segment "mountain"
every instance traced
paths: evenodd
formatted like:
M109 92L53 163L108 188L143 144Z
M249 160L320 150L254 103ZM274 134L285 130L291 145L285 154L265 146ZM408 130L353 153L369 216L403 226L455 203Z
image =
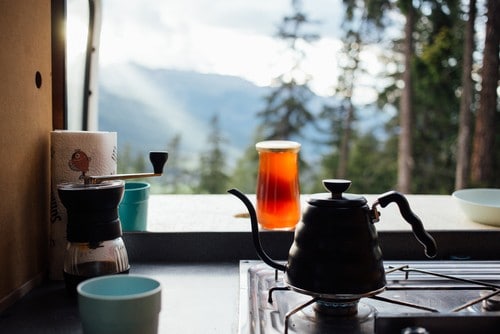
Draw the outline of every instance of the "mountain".
M258 87L243 79L236 77L176 70L150 69L136 65L127 64L100 69L99 106L99 130L104 131L117 131L119 149L129 144L134 151L146 152L150 150L164 149L171 138L178 134L181 134L181 147L184 157L198 159L199 154L204 148L210 130L209 121L217 113L222 134L226 141L228 154L232 157L237 157L251 143L253 131L257 124L256 113L264 107L263 96L268 92L268 88Z
M231 167L249 145L253 145L253 135L258 123L256 114L265 107L264 97L269 93L269 87L259 87L250 82L238 77L167 69L151 69L133 64L112 65L99 70L99 129L103 131L116 131L118 135L118 151L129 145L134 153L140 152L145 155L148 151L165 149L169 141L176 135L181 135L182 164L196 165L200 154L204 149L210 130L210 119L217 114L222 135L226 141L225 150L228 157L227 162ZM378 131L379 138L384 136L383 125L390 116L372 108L365 107L358 109L356 128L362 131ZM313 138L318 137L317 130L310 126L303 129L303 135L301 155L311 162L315 161L324 149ZM318 112L324 103L332 102L332 98L316 96L311 102L311 108Z

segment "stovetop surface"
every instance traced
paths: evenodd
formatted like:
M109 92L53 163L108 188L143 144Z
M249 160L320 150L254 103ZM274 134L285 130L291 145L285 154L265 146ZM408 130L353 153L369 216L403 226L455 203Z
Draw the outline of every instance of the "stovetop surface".
M373 298L363 298L359 301L357 314L352 316L336 316L320 314L314 311L314 302L290 316L287 327L284 319L288 312L312 300L313 297L292 291L277 290L272 293L272 303L268 302L269 289L276 287L286 287L283 273L276 271L260 261L240 261L240 334L250 334L285 333L285 327L289 333L402 333L407 328L424 328L430 333L471 333L480 328L482 333L500 333L500 311L484 311L482 299L488 294L492 295L500 291L500 261L411 261L401 262L385 261L387 286L385 290ZM457 278L452 280L440 275L450 275ZM389 302L385 299L395 300L398 304ZM418 308L406 304L418 305Z

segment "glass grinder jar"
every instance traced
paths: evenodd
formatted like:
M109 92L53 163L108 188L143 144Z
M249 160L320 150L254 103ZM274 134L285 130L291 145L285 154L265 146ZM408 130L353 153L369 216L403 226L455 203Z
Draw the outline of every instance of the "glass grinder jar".
M127 273L130 267L127 252L122 237L121 224L118 215L118 205L123 195L124 189L124 182L120 180L116 180L93 184L63 183L58 185L58 191L61 201L66 208L68 216L67 235L67 245L64 260L64 278L68 292L75 294L77 285L84 280L93 277L112 274Z

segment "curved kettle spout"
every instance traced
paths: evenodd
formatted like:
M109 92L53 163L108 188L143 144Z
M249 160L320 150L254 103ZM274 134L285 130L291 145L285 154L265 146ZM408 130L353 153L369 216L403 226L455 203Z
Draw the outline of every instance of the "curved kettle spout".
M248 198L242 193L236 189L231 189L227 192L233 195L240 199L245 205L250 215L252 231L252 234L254 246L259 256L265 263L274 268L281 271L286 271L286 266L282 264L278 263L273 260L265 253L263 249L260 241L259 234L256 212L252 204Z

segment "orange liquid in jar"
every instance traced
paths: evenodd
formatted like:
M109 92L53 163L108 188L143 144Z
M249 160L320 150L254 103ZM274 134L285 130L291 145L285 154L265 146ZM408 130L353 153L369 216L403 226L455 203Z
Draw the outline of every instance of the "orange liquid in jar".
M268 141L258 143L256 147L259 153L259 165L256 196L257 198L257 217L261 226L266 229L283 229L281 230L293 229L300 219L300 198L298 168L298 152L300 148L300 144L294 142L284 141Z

